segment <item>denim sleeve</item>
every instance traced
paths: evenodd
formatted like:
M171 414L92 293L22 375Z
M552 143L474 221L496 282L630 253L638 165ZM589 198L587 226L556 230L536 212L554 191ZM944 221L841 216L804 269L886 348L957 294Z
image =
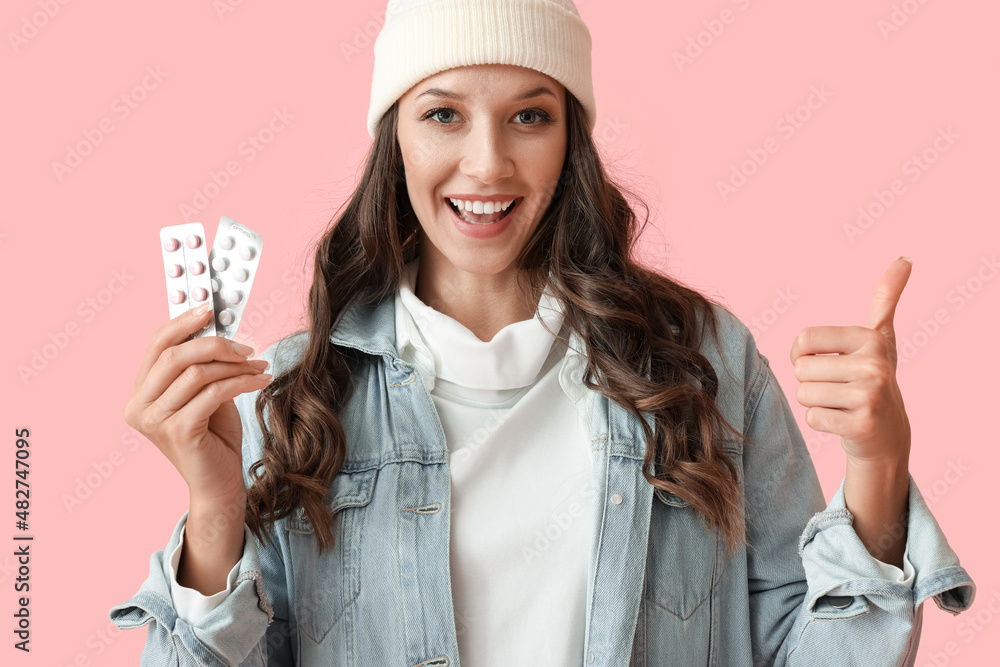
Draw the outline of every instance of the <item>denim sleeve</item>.
M109 616L118 628L125 629L147 626L147 640L140 658L140 667L168 666L175 667L291 667L294 663L293 636L290 632L285 566L282 555L284 542L280 531L271 531L271 544L260 543L244 523L245 542L233 590L215 607L190 624L178 615L171 589L170 556L178 546L188 515L186 511L178 522L165 548L151 554L149 575L131 598L111 608ZM263 439L253 410L257 391L237 396L235 401L243 427L243 471L245 484L250 485L249 466L261 458ZM273 362L274 350L270 349L259 357Z
M227 584L222 590L207 596L194 589L180 585L176 577L184 541L185 532L183 527L180 533L178 546L167 559L170 587L172 597L177 615L190 625L197 625L206 614L223 602L234 589L239 572L240 561L235 564L227 576Z
M862 664L906 667L915 663L924 601L932 596L937 606L953 614L969 609L975 596L975 586L928 509L911 475L910 479L906 553L912 568L912 580L906 583L887 577L885 568L871 556L853 529L853 516L844 504L843 483L829 504L825 503L815 468L787 400L767 360L754 348L751 353L757 358L747 394L744 469L748 527L747 566L754 664L782 667Z
M275 616L264 588L257 546L249 528L244 524L245 546L234 591L217 607L205 615L197 625L190 625L178 615L171 595L168 556L179 543L179 535L189 515L186 511L177 524L165 549L157 551L150 556L150 573L137 592L129 599L111 608L109 616L119 629L128 629L148 625L146 644L140 658L140 666L175 665L197 667L216 667L242 665L258 667L276 664L264 660L265 632Z

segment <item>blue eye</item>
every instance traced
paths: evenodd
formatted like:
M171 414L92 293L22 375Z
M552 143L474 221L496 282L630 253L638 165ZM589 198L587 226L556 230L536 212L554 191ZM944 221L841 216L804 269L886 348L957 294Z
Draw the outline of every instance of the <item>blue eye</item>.
M437 114L444 112L450 112L454 113L454 109L444 108L438 108L432 110L423 116L422 121L432 117L437 116ZM451 124L449 123L443 123L446 124Z
M540 118L542 123L548 123L552 122L551 116L543 110L539 109L526 109L519 112L518 116L525 113L530 114L535 114ZM540 123L526 123L530 125L538 124Z
M535 108L525 109L518 112L517 117L527 114L533 114L538 117L541 121L533 123L519 123L527 125L536 125L544 123L553 123L551 115L541 109ZM456 113L455 110L448 107L440 107L429 111L421 117L421 120L426 120L434 117L441 113L446 112ZM454 124L449 122L440 122L440 124Z

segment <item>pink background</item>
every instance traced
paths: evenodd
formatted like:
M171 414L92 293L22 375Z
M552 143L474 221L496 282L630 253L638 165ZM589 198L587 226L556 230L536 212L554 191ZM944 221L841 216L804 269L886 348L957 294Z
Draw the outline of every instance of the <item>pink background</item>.
M212 236L222 214L262 233L266 249L241 332L259 350L302 325L313 243L357 181L364 152L374 38L383 20L385 2L279 4L230 0L190 3L7 1L3 8L4 162L0 259L9 305L4 318L3 451L7 452L4 544L0 558L0 607L6 620L0 661L44 665L135 665L147 631L117 632L107 609L134 594L187 504L187 486L159 451L125 425L122 412L149 334L168 319L157 233L161 226L199 220ZM955 618L928 600L917 665L984 665L995 659L1000 592L991 526L996 515L989 473L1000 461L987 416L997 411L997 181L1000 50L995 32L1000 12L997 3L852 0L833 5L789 0L697 3L578 1L591 31L598 116L595 134L614 174L637 187L653 208L642 252L652 263L727 303L750 326L781 381L811 450L828 499L843 476L844 455L838 438L806 427L788 355L797 331L811 325L865 325L875 282L900 254L916 260L894 320L903 358L897 371L912 425L912 473L979 590L973 609ZM14 480L15 427L31 428L31 655L12 650ZM181 215L230 160L241 169L194 217ZM294 116L253 159L239 146L269 125L276 108ZM111 128L71 172L58 176L52 165L101 127ZM724 199L716 186L765 145L775 149L759 167L747 162L745 183ZM850 237L859 207L871 207L879 217ZM877 204L898 178L897 195L881 212ZM37 375L20 375L44 349ZM913 157L927 154L926 170L913 171ZM814 88L830 95L806 106ZM800 113L793 133L781 119ZM951 128L952 143L934 139ZM689 63L674 60L690 46Z

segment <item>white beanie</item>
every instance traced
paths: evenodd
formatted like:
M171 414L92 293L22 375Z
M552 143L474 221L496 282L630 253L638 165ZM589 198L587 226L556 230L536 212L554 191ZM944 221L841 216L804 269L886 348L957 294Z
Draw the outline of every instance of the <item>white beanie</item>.
M591 74L591 36L572 0L389 0L384 24L375 42L371 98L367 123L369 134L374 138L377 124L386 111L407 91L425 78L454 67L484 64L507 64L530 68L556 79L583 104L591 133L596 123L596 111Z

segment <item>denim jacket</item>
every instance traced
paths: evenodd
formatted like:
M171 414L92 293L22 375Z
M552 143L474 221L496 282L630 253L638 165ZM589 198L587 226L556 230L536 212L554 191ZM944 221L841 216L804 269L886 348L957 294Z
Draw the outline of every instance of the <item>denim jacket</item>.
M741 666L914 665L925 599L954 615L969 608L976 590L910 476L907 555L915 571L912 587L886 579L854 531L841 486L827 505L807 447L776 377L747 328L726 309L712 305L720 320L720 346L707 334L700 348L719 376L719 405L727 421L750 438L745 447L732 439L723 446L739 471L748 544L730 558L724 541L680 496L654 489L641 474L646 442L637 417L596 391L586 390L597 504L587 596L584 667ZM318 557L313 529L302 509L275 523L272 545L264 547L244 525L245 544L235 589L195 627L178 618L171 599L168 560L189 514L183 513L165 547L151 556L149 576L131 598L111 608L109 617L121 629L149 626L140 665L245 666L459 667L449 565L450 479L445 435L431 397L415 368L396 356L394 299L367 306L356 298L331 329L330 343L349 350L357 359L354 393L340 415L348 443L346 460L331 485L328 504L335 515L335 549ZM244 480L250 465L261 458L262 438L253 410L256 391L236 398L243 425ZM276 375L300 358L307 333L299 332L271 346L262 354ZM585 343L574 333L569 346L585 355ZM576 363L571 376L582 385L583 363Z

